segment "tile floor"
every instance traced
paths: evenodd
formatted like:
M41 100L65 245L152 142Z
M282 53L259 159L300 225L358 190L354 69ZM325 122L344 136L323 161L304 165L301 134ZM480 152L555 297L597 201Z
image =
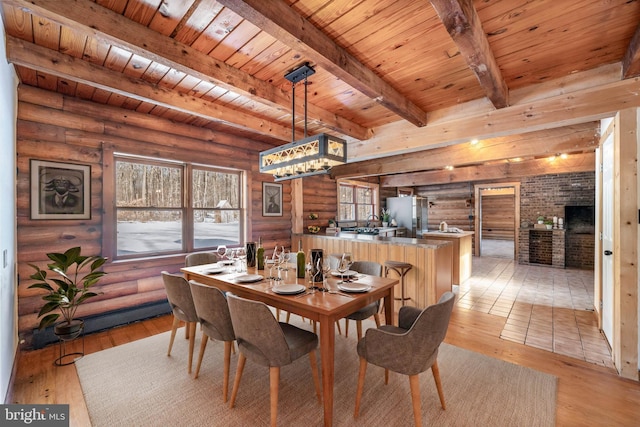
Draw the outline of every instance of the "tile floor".
M513 259L482 256L473 258L473 276L458 287L458 306L464 308L491 314L505 318L505 324L501 334L501 338L540 348L591 362L602 366L613 367L609 346L598 328L595 315L592 310L593 292L593 270L561 269L543 266L530 266L516 264Z

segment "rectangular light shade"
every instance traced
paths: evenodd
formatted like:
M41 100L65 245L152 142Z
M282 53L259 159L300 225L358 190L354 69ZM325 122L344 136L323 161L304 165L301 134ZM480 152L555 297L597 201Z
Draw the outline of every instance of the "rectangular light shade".
M267 150L260 153L260 172L273 174L275 181L278 181L319 174L327 173L333 166L346 163L347 157L346 141L330 135L322 133Z

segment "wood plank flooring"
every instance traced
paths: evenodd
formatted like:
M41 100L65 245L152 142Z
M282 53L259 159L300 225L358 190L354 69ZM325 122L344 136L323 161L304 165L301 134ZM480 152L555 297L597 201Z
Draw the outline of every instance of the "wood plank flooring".
M522 343L500 338L506 323L505 317L465 308L457 304L453 312L447 336L445 341L454 345L554 375L559 378L558 388L556 425L562 426L636 426L640 417L640 383L620 378L612 368L526 345ZM74 365L59 367L53 365L58 349L55 345L40 350L21 353L14 388L10 394L12 403L70 403L71 426L89 426L90 422ZM169 330L171 326L171 316L164 316L90 335L85 337L85 353L91 353ZM492 259L479 258L481 263L490 263ZM477 267L477 272L490 267Z

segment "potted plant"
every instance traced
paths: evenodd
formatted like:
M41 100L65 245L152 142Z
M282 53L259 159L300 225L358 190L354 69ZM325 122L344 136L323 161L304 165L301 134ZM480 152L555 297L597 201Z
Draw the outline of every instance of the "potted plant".
M537 217L537 220L538 224L543 224L545 219L544 216L541 215Z
M550 219L546 219L545 221L544 219L544 224L545 224L547 229L552 229L553 227L553 221Z
M383 227L387 227L389 223L390 219L390 213L388 209L382 209L382 225Z
M39 324L39 330L55 323L62 316L62 321L54 325L54 332L60 339L70 340L78 336L83 331L84 322L80 319L75 319L75 314L79 306L88 299L99 295L89 289L107 273L97 270L108 260L101 256L82 256L80 247L74 247L63 253L47 253L47 257L52 261L45 271L35 264L28 264L37 271L29 277L37 282L28 287L44 289L47 293L41 298L46 301L40 310L38 317L42 317ZM47 277L48 271L58 274L56 277ZM83 276L85 268L89 269L88 273ZM56 309L60 313L53 313Z

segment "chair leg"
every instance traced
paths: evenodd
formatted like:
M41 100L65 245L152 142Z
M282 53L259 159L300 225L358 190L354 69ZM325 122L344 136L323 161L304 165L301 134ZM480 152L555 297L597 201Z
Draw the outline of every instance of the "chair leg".
M387 369L385 369L385 385L388 385L389 375L389 370Z
M238 359L234 383L230 400L229 407L232 408L234 407L237 394L242 374L246 360L246 357L240 352Z
M431 368L432 372L434 378L438 393L442 408L446 410L446 406L443 392L442 385L439 372L439 368L437 362L438 361L435 361Z
M411 375L409 378L410 382L410 386L412 399L414 417L415 427L422 427L421 405L420 394L419 375Z
M377 327L379 328L381 324L380 316L379 313L375 313L374 315L374 319Z
M169 346L168 349L167 356L171 356L170 355L175 338L178 326L179 326L180 320L176 317L174 316L171 333Z
M189 329L189 352L188 369L188 373L191 374L192 370L192 362L194 350L195 343L195 339L197 323L195 322L187 323L186 328Z
M292 313L288 312L287 311L286 318L285 322L288 323L290 322L290 318L291 314Z
M312 350L309 354L310 363L312 371L312 376L316 393L317 398L319 403L322 403L322 399L320 389L320 385L318 372L317 361L316 357L315 350Z
M190 335L189 335L190 333L189 322L185 322L185 339L189 339Z
M345 337L348 338L349 326L349 319L345 318Z
M356 398L354 414L354 418L357 418L359 416L359 412L364 383L365 376L367 367L367 362L365 358L360 357L360 363L358 381L356 394Z
M224 374L223 383L223 402L227 403L228 394L228 390L230 367L231 353L231 349L233 345L233 341L224 341L224 371L223 376Z
M271 427L277 427L277 409L278 403L279 381L280 367L274 366L269 368L270 372L270 405Z
M340 321L338 320L337 319L336 323L338 331L338 332L341 336L342 333L341 330Z
M278 308L276 308L276 319L279 323L280 315L280 309Z
M205 351L209 338L203 331L202 336L202 340L200 348L199 355L197 363L196 370L194 375L194 379L198 378L201 365L202 361Z
M362 339L362 321L358 320L356 321L357 333L357 339L358 341Z

